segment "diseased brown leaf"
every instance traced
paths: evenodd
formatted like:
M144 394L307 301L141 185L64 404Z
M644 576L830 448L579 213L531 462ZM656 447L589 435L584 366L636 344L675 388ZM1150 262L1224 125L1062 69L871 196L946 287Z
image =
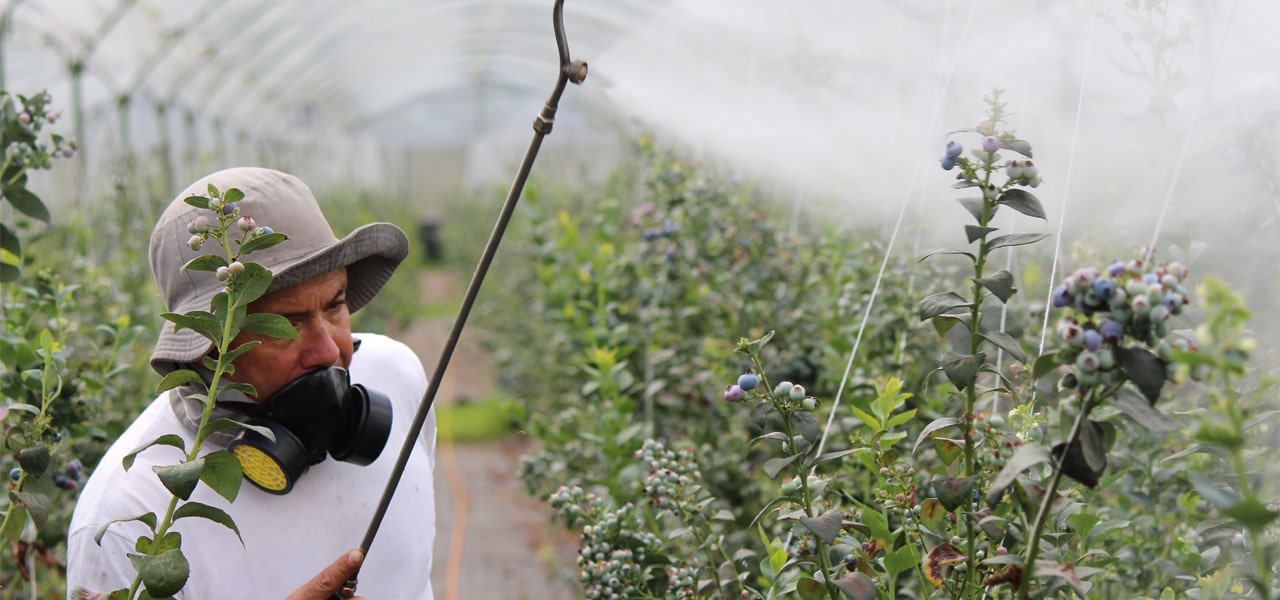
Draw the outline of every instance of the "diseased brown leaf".
M923 570L926 577L935 587L941 588L944 580L951 572L953 568L951 564L967 561L967 556L957 548L949 543L943 543L935 547L926 557L923 564Z

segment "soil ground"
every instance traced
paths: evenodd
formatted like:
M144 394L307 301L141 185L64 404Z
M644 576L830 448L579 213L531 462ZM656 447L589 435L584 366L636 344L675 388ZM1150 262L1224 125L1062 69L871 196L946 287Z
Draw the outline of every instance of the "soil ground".
M551 521L552 511L547 505L527 495L518 476L522 454L532 451L534 442L517 434L491 442L453 443L442 430L437 449L436 478L437 532L431 578L436 599L450 600L570 600L581 596L575 581L577 537ZM488 398L496 389L495 369L482 350L469 341L465 329L438 390L434 406L445 406L463 399ZM433 372L456 315L442 317L422 319L393 336L415 349L429 375ZM428 268L422 272L420 282L424 302L459 302L467 285L443 269Z

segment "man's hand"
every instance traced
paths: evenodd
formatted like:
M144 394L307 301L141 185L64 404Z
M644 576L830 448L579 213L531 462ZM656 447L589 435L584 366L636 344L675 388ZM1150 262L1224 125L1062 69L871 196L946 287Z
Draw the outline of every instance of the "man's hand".
M286 600L329 600L340 591L347 579L356 573L363 559L363 554L358 548L350 551L325 568L308 582L293 592ZM363 600L360 596L352 600Z

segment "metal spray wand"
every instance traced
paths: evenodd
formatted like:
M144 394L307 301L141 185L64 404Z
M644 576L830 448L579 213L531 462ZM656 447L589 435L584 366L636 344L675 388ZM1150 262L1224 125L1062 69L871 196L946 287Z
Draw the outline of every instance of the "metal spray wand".
M559 100L568 82L579 84L585 80L588 70L586 62L571 60L563 23L563 0L555 0L553 14L553 26L559 54L559 72L554 90L533 123L534 135L468 286L454 323L410 428L381 499L360 547L366 556L380 526L425 422L463 328L519 199L543 138L551 132ZM339 600L354 597L358 574L358 570L334 597Z

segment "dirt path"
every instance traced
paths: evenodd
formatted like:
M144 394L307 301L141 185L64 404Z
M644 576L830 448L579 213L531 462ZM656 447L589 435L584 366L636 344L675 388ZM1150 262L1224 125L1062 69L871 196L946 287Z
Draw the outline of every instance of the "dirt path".
M442 430L437 452L436 475L437 532L431 577L436 598L444 600L571 600L581 596L574 581L576 537L553 524L549 507L525 494L519 477L520 455L530 450L531 440L515 436L496 442L453 444ZM488 398L496 388L495 371L484 352L468 340L464 330L436 397L435 406L444 406L463 399ZM452 314L446 317L423 319L393 336L415 349L429 376L434 370L455 318ZM427 269L421 273L421 287L425 302L460 301L466 287L444 269Z

